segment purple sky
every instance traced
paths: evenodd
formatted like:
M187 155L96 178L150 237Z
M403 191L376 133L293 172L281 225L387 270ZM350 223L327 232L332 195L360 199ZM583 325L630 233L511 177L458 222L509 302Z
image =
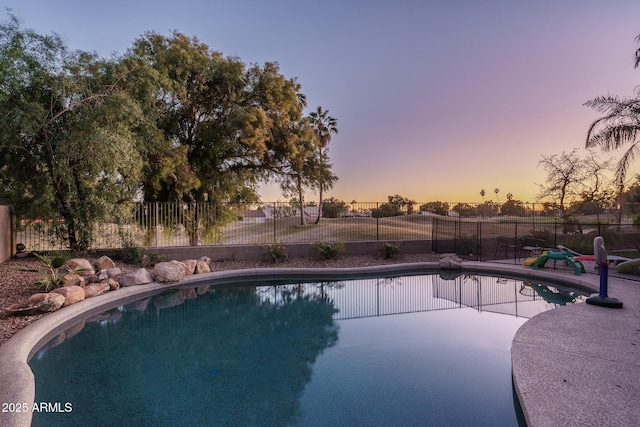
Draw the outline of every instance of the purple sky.
M139 35L150 29L166 35L174 29L197 38L226 55L237 56L247 64L278 61L285 77L297 77L307 98L309 111L320 105L338 120L339 133L331 140L330 153L339 181L329 195L348 201L383 201L393 193L417 200L480 201L481 188L495 201L494 188L499 188L501 202L510 191L516 199L534 201L546 173L537 165L543 153L548 155L583 147L588 126L599 115L582 104L600 95L632 96L640 80L640 70L633 69L633 54L640 45L634 39L640 32L640 1L632 0L447 1L306 1L302 0L166 1L112 0L98 3L84 0L3 0L1 5L12 9L26 27L45 33L57 31L71 48L95 51L104 56L124 52ZM272 185L261 193L265 201L285 200Z

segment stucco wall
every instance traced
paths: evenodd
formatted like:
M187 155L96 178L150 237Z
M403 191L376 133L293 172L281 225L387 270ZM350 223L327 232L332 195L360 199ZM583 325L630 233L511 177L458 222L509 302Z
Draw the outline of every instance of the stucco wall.
M0 262L3 262L12 257L12 246L13 242L11 234L11 230L10 213L9 206L5 205L0 205Z

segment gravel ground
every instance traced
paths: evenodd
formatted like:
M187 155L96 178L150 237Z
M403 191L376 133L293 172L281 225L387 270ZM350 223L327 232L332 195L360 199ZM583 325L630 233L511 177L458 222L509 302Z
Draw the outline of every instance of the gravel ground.
M32 294L39 292L30 284L45 274L46 270L36 258L15 258L0 264L0 346L22 328L46 315L46 314L32 316L10 317L4 316L2 309L14 303L24 303ZM323 267L344 268L391 264L418 262L437 261L439 255L431 253L427 254L403 254L393 259L384 259L380 257L368 256L342 256L330 260L303 258L293 258L277 264L247 261L229 261L215 262L211 264L212 271L217 271L263 267L306 267L318 268ZM134 270L140 266L124 264L116 261L116 265L126 272Z

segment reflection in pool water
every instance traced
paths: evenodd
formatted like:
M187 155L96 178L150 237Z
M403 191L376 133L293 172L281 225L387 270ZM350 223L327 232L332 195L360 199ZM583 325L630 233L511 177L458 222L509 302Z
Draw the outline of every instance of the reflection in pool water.
M518 425L512 393L510 365L510 343L517 329L527 318L555 306L548 301L568 301L582 298L575 292L513 279L471 275L436 276L432 275L217 289L205 287L176 290L116 309L77 325L36 354L30 363L36 378L36 402L71 402L73 409L70 413L34 413L33 425L350 425Z

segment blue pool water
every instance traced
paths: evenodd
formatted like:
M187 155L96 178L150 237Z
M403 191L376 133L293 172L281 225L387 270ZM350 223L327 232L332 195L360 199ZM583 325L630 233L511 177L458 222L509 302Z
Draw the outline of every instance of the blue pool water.
M216 289L205 287L177 290L118 308L79 324L43 348L29 362L36 379L36 402L57 402L72 411L34 413L34 426L105 425L160 426L166 425L239 426L320 426L423 425L518 426L511 379L510 346L516 330L530 317L542 311L583 298L574 291L516 279L469 275L447 276L429 275Z

